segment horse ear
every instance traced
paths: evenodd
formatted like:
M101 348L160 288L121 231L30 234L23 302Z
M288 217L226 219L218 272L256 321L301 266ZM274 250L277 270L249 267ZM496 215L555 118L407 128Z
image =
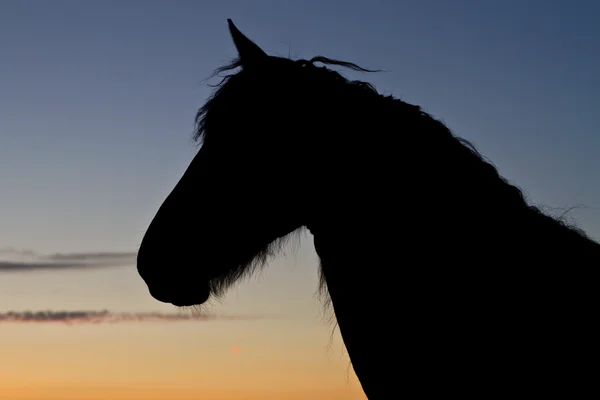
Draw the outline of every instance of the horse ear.
M239 31L233 23L231 19L227 19L231 36L238 52L239 58L244 67L255 65L268 57L266 53L259 47Z

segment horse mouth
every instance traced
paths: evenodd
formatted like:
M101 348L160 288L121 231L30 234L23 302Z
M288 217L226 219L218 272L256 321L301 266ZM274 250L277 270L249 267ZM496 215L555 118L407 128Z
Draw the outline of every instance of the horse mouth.
M183 299L181 300L174 300L170 302L173 305L177 307L184 307L191 306L200 305L204 303L196 300L188 299Z
M169 303L177 307L185 307L189 306L200 305L206 302L210 296L209 288L196 287L192 289L184 290L171 287L154 286L149 286L149 290L152 297L161 302L165 303Z

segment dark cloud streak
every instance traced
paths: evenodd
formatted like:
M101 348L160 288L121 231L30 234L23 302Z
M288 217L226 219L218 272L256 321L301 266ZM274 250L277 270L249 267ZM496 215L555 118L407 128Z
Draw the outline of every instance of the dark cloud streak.
M135 259L136 253L130 252L96 252L94 253L56 253L48 256L47 258L54 261L113 261L117 260L119 261L124 260L129 261Z
M136 252L95 252L73 253L58 253L47 255L40 255L28 250L18 250L11 248L0 249L0 272L21 272L47 270L84 269L89 269L131 265L135 265Z
M34 323L60 323L69 325L88 324L107 324L124 323L157 322L197 322L219 320L253 320L267 318L260 315L254 316L248 315L226 316L204 314L200 315L151 312L112 312L108 310L94 311L56 311L47 310L43 311L16 311L0 312L0 324L7 323L13 324Z

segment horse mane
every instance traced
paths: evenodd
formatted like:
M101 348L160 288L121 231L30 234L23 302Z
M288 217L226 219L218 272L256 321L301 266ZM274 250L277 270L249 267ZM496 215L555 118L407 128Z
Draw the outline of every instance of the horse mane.
M372 70L361 67L353 63L329 58L321 56L316 56L309 60L301 59L293 61L297 66L310 69L310 71L321 79L330 83L336 83L345 86L349 86L378 97L379 95L374 86L367 82L355 80L350 81L336 71L323 67L319 67L314 64L318 63L338 66L361 72L379 72L379 70ZM215 104L220 95L225 91L229 82L235 79L241 71L228 74L222 77L220 82L215 85L208 85L216 89L203 106L198 111L195 118L194 140L200 144L210 132L206 128L206 120L210 110L215 108ZM208 79L212 78L224 72L233 71L243 66L239 58L236 58L229 63L218 68L210 75Z
M342 90L351 95L345 96L347 102L365 102L364 110L371 111L378 107L387 107L391 112L387 114L390 119L410 118L406 125L418 125L421 132L429 135L459 164L461 169L468 170L480 184L486 187L480 188L481 192L493 192L498 200L497 204L503 204L515 210L527 211L544 218L552 219L561 226L571 229L580 236L587 238L584 232L564 219L564 216L556 217L548 216L537 207L529 204L522 190L510 183L500 175L496 167L480 153L472 143L453 134L448 127L418 106L407 103L390 95L379 94L374 86L368 82L347 79L338 72L325 67L329 64L361 72L376 72L380 70L371 70L363 68L353 63L317 56L309 60L301 59L293 61L294 65L307 69L312 76L324 85L323 90ZM207 117L214 109L218 112L227 98L228 90L235 90L235 84L242 70L232 72L243 66L237 57L232 62L216 69L209 79L223 73L228 73L215 85L210 85L216 89L196 114L193 138L198 144L202 144L211 133L207 125ZM211 290L215 296L223 295L224 291L239 280L250 275L282 251L291 236L305 231L301 228L267 245L250 260L246 263L213 280ZM319 292L328 304L329 300L325 280L321 272L319 282ZM326 66L316 66L317 62ZM293 79L292 72L289 79Z

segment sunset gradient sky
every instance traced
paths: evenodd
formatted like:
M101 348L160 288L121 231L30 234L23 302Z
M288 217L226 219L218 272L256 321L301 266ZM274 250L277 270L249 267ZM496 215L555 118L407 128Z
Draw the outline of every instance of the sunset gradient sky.
M5 0L0 7L0 399L13 400L243 400L349 400L365 398L350 365L337 330L317 298L317 259L308 234L263 272L231 291L222 302L212 304L208 319L190 318L191 312L153 301L135 270L134 255L149 221L197 151L191 140L194 114L211 92L205 81L214 69L236 56L226 25L227 17L270 54L307 58L322 54L386 72L366 75L351 72L346 76L372 81L378 89L424 107L478 147L507 178L523 188L531 200L560 210L579 205L570 215L593 237L600 240L600 134L597 127L600 85L600 3L596 1L353 1L295 1L79 1ZM396 363L400 343L381 343L381 351ZM167 318L175 312L188 317ZM393 309L389 319L399 318Z

